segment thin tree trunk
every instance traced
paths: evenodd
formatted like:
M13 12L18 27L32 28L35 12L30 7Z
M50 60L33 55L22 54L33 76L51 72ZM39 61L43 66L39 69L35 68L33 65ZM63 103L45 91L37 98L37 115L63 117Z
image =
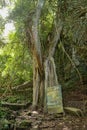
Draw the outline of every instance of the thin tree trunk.
M44 73L43 71L43 76L41 73L40 75L39 68L37 62L37 61L36 57L33 57L33 107L36 108L39 104L39 106L43 106L44 102Z

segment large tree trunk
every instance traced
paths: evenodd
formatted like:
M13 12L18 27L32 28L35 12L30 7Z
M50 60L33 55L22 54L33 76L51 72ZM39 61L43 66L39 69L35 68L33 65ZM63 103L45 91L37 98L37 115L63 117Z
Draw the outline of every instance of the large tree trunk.
M58 81L56 71L55 63L54 62L54 58L50 56L51 57L48 57L45 61L44 65L45 75L45 92L44 105L44 110L47 111L47 89L52 88L56 86L58 86Z
M45 92L46 88L54 86L59 86L56 72L56 69L53 56L54 56L55 50L57 44L59 39L60 39L61 29L62 31L62 26L60 26L60 23L58 27L57 29L58 29L52 43L48 53L48 57L47 57L44 62L43 59L40 59L41 54L40 52L40 57L38 52L37 54L35 50L33 50L33 55L34 53L33 58L33 107L36 108L36 106L40 105L38 106L43 107L43 105L46 111L46 94Z
M54 23L55 31L53 35L53 39L50 44L51 45L48 50L48 55L45 60L43 60L41 50L41 43L39 35L39 22L41 13L44 3L45 0L38 0L38 4L37 5L35 14L33 18L32 27L31 31L29 31L29 32L31 39L32 46L33 62L33 108L37 108L35 107L39 106L41 107L46 106L46 100L45 96L46 98L45 92L47 91L45 91L47 87L52 86L58 86L58 80L57 78L55 65L53 56L54 56L56 46L60 38L60 36L62 29L61 23L60 20L57 24L56 22Z
M47 94L49 90L53 91L51 90L56 91L54 90L58 91L56 96L59 96L59 100L61 101L58 101L60 105L61 106L56 106L56 110L52 108L53 109L52 112L54 111L54 113L57 112L61 113L62 111L63 113L62 102L62 97L58 95L62 95L58 93L61 93L60 89L60 85L59 85L57 76L56 71L56 66L54 61L54 57L53 57L54 55L56 46L60 38L60 36L62 29L62 25L60 21L56 24L58 25L55 25L56 28L53 40L50 47L48 54L48 56L45 61L44 64L45 78L45 98L46 96L45 100L44 104L45 102L44 107L46 111L47 109L47 102L50 102L48 101L47 100L47 95L50 95L48 94ZM50 109L49 110L50 112Z

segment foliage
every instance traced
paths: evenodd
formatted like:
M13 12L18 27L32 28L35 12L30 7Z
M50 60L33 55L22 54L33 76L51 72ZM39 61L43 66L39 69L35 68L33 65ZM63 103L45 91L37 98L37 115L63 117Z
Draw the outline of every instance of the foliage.
M4 128L4 130L9 128L9 124L8 120L7 120L10 114L10 110L7 108L5 108L1 107L1 103L0 106L0 129L3 130Z
M67 82L72 82L73 79L75 83L76 82L73 76L74 75L78 75L79 74L75 72L75 68L77 68L80 73L81 76L83 77L83 76L86 71L84 71L84 66L86 66L87 68L87 62L86 58L87 52L86 54L87 38L87 5L87 1L85 0L73 0L67 1L69 0L63 1L63 0L61 1L59 0L59 4L58 4L60 16L63 22L63 30L61 36L61 40L56 50L55 59L55 60L57 67L57 71L60 82L63 83L64 81ZM79 62L77 65L74 58L73 57L73 48L75 51L75 57L78 63L79 60ZM61 46L62 43L63 48ZM64 47L65 51L63 50ZM75 85L73 84L72 84L73 86ZM72 60L72 64L71 62ZM79 76L75 76L77 77ZM70 84L69 86L71 86ZM75 66L77 67L74 67Z
M15 36L15 34L10 34L10 42L0 49L0 76L1 77L0 80L1 78L0 86L9 86L7 85L15 86L15 85L23 83L24 81L31 80L32 76L32 67L31 56L30 56L27 48L21 43L18 40ZM14 40L15 38L15 42Z
M8 109L6 108L2 108L0 104L0 119L3 118L7 117L9 113Z

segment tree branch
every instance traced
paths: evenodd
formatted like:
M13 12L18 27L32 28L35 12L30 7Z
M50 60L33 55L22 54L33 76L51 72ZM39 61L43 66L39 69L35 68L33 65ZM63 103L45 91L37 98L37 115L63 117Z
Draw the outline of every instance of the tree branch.
M42 63L42 59L41 48L41 44L39 34L39 22L41 14L41 13L45 0L39 0L37 5L35 15L33 17L32 33L33 43L33 54L37 61L38 66L40 74L42 74L41 71L43 67L41 66L43 66Z
M39 21L41 13L44 3L45 0L39 0L36 8L36 12L33 18L33 24L32 29L34 42L33 45L34 43L35 49L36 49L38 54L41 56L41 46L39 34Z
M55 32L54 37L51 43L51 45L49 51L49 56L53 56L55 51L56 46L58 42L60 39L60 37L62 29L62 24L60 19L58 23L59 24L55 23L55 30L54 34Z

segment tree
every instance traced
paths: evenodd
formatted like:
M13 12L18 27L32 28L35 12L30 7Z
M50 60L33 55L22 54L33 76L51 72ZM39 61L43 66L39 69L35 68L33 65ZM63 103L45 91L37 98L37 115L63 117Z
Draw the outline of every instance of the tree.
M15 32L13 33L11 32L8 37L9 37L9 43L5 44L6 43L3 43L0 49L0 62L1 60L0 65L0 87L3 87L8 88L10 85L10 89L12 89L12 87L16 86L16 85L24 83L26 81L31 81L32 79L32 62L30 54L28 49L24 43L23 45L22 41L21 43L16 33Z
M39 28L38 30L39 25L40 15L44 4L44 0L39 0L38 3L36 10L36 12L33 19L31 32L30 35L32 34L32 35L31 39L34 40L30 42L33 43L33 49L32 47L33 57L34 62L33 65L33 105L36 106L38 105L39 98L40 100L40 105L43 106L44 100L45 94L44 96L44 91L45 89L46 88L52 86L58 85L57 76L55 68L54 58L53 57L55 52L55 48L57 44L60 37L61 32L62 30L62 26L60 20L58 21L55 20L55 24L54 27L56 30L54 36L51 36L54 38L52 39L49 38L50 42L49 48L47 53L49 54L45 57L45 59L43 60L41 52L41 43L39 33ZM44 85L45 87L44 89ZM47 41L46 42L47 44Z
M45 92L46 88L52 86L58 86L58 81L57 77L55 64L54 59L54 55L56 46L59 41L62 29L62 23L60 18L58 14L59 9L58 8L58 4L56 0L53 2L52 0L51 2L43 0L38 0L40 1L34 1L29 3L28 1L24 2L19 1L17 2L15 7L11 16L15 21L18 22L18 19L20 17L20 21L22 21L22 24L19 23L19 24L17 23L16 26L17 27L19 28L22 25L22 29L23 27L26 35L24 36L29 46L30 51L31 50L33 61L33 107L36 108L37 106L44 107L46 106L46 101L45 96L46 98ZM21 7L26 7L25 13L24 10L20 10L23 8ZM24 20L23 16L24 12L26 15ZM30 9L28 9L28 4L30 4ZM18 12L20 13L21 17L18 14ZM46 22L47 19L47 24ZM48 24L49 23L51 24Z
M28 46L31 51L33 59L33 106L36 107L37 105L42 106L44 106L44 99L45 91L48 86L53 86L58 85L58 83L55 66L54 59L54 55L57 44L59 43L58 47L62 50L62 53L64 53L69 61L71 62L72 66L76 67L74 62L72 62L72 47L75 48L75 46L78 46L83 43L86 43L86 35L87 35L85 27L87 22L86 14L87 10L86 6L85 6L87 2L86 0L75 0L71 1L65 0L50 0L52 1L46 0L32 0L34 1L29 0L23 1L19 0L15 2L15 7L12 12L10 16L10 18L14 20L15 22L16 29L18 33L19 37L24 43L28 43ZM67 60L63 59L66 65L68 64ZM65 74L66 76L66 72L62 72ZM58 56L61 58L61 55ZM65 70L65 68L62 69ZM84 36L85 38L82 37Z

